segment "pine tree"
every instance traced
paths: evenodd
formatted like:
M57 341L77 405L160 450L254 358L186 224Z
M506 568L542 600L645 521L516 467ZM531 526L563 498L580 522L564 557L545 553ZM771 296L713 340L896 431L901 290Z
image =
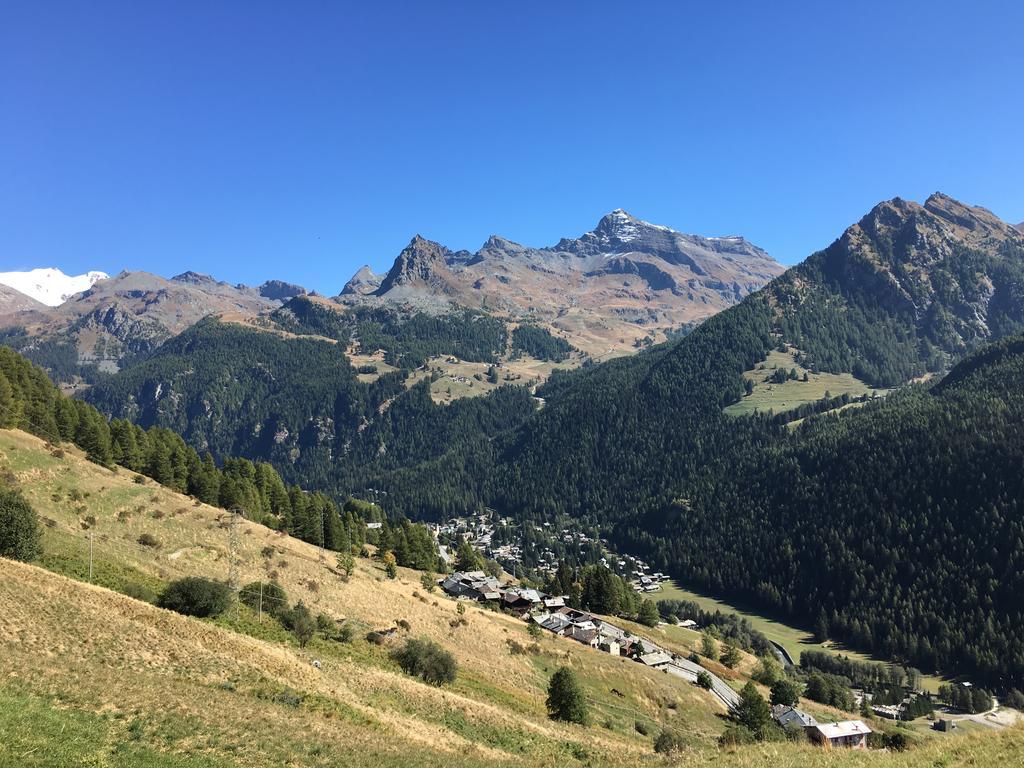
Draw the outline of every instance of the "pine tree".
M548 689L548 695L546 703L549 716L553 719L585 725L588 719L588 709L584 692L574 671L567 667L561 667L555 672L550 681Z
M748 681L741 691L739 702L731 709L731 715L736 722L755 733L770 722L771 714L769 705L757 690L753 682Z
M640 605L640 609L637 618L638 622L647 626L652 627L656 626L661 619L656 606L653 601L649 599L644 599Z

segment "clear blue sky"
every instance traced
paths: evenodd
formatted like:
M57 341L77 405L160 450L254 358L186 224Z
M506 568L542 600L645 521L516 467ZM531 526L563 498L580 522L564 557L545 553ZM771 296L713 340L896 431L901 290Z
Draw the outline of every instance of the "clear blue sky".
M919 200L938 189L1013 221L1024 219L1024 13L1019 3L873 2L835 3L365 2L61 2L0 0L0 270L56 265L66 271L144 269L167 275L194 268L233 282L282 278L333 294L363 262L384 270L415 232L458 248L476 249L492 232L535 246L589 230L603 213L620 206L650 221L705 235L743 234L788 264L827 244L878 201L898 195Z

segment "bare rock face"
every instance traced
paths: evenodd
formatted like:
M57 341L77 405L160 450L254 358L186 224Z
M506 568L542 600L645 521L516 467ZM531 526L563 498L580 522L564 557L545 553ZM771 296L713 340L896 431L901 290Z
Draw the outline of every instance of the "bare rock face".
M307 294L306 288L297 285L278 280L270 280L265 282L257 289L260 296L269 300L284 302L297 296L302 296Z
M577 238L564 238L549 248L532 248L493 234L476 252L454 251L418 236L401 252L385 278L370 291L372 273L365 266L351 279L339 298L344 302L393 302L427 311L444 311L455 304L542 322L568 334L573 342L591 352L628 351L634 339L694 322L732 305L782 272L783 267L742 237L704 238L644 222L619 209L604 216L593 230Z
M370 295L379 289L383 278L375 273L368 265L363 265L345 285L341 293L342 296L357 295Z
M32 311L41 312L47 312L47 307L43 303L7 285L0 284L0 316Z
M392 292L399 294L421 291L448 293L452 291L454 278L447 264L452 252L444 246L416 235L409 244L399 255L374 295L382 296Z

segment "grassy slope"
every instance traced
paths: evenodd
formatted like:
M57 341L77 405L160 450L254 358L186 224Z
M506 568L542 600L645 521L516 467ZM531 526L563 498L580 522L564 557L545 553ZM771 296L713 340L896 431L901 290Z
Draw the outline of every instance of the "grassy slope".
M301 650L279 626L242 608L214 623L180 617L138 601L31 566L0 560L0 766L96 766L419 765L640 765L652 763L651 738L667 723L685 733L691 748L684 765L860 765L865 759L842 755L823 763L820 751L791 745L766 745L722 754L712 743L724 727L720 709L707 694L676 679L560 639L544 637L540 655L512 655L507 641L528 642L522 622L471 607L467 626L450 628L456 604L442 596L425 594L415 573L402 571L398 581L385 580L374 562L359 561L357 574L346 584L319 562L316 548L244 522L240 537L242 582L276 574L291 596L333 616L351 618L368 627L391 626L399 617L411 622L413 634L437 639L459 658L460 674L456 685L439 691L399 674L384 650L360 640L346 646L318 639ZM94 580L116 588L131 580L156 585L186 573L224 577L228 537L219 512L152 485L137 485L128 471L110 472L85 462L75 450L56 457L31 435L0 431L0 470L19 485L47 521L44 564L79 577L87 576L87 541L80 522L95 516ZM551 671L562 663L579 670L591 702L594 724L586 729L552 723L544 715L544 688ZM999 756L1022 746L1020 732L985 736L963 754ZM885 758L881 765L926 765L927 747L909 757ZM658 639L686 649L695 639L655 629ZM159 549L143 547L136 542L142 531L157 537ZM637 721L647 724L651 737L636 733ZM309 665L314 657L323 661L322 672Z
M22 577L23 567L4 562L0 633L1 680L16 675L15 695L48 698L71 691L76 711L103 712L116 694L118 712L150 712L162 696L186 706L198 733L221 732L217 719L204 717L215 699L217 710L237 711L238 722L229 727L245 732L242 714L253 701L261 673L277 685L328 698L325 708L350 707L373 723L346 725L346 732L366 728L366 740L413 748L412 737L426 734L416 749L426 754L446 743L470 755L477 750L493 762L528 760L537 764L598 752L609 762L631 765L650 752L650 740L635 732L636 719L654 724L673 718L706 745L724 728L715 701L695 687L566 641L544 638L541 656L512 655L507 641L529 642L522 621L473 608L466 613L468 625L452 629L456 603L440 595L427 595L415 572L403 571L397 581L386 580L375 563L360 559L356 575L347 584L320 562L316 548L244 521L239 535L242 583L275 573L292 598L337 618L353 618L368 628L390 626L399 618L410 622L413 635L430 637L453 651L461 665L458 683L443 692L411 681L395 669L385 651L360 640L348 646L323 641L301 650L242 610L235 620L221 623L267 639L259 642L110 593L64 580L38 569ZM74 450L55 457L38 440L21 432L0 431L0 462L47 521L44 531L45 566L84 579L88 572L88 540L81 523L94 516L94 580L114 589L136 581L158 587L162 581L188 574L226 576L228 535L221 510L200 505L150 483L137 485L128 471L111 472L87 463ZM545 682L560 663L581 671L597 725L587 731L551 723L544 715ZM325 741L323 748L333 761L353 759L347 743ZM392 764L398 760L374 754L361 744L366 764ZM136 542L142 532L157 537L159 549L144 547ZM205 652L193 663L194 644L174 645L194 635ZM309 671L312 658L328 659L323 674ZM48 616L47 622L29 630L36 612ZM29 594L35 602L23 613L16 605ZM48 609L48 593L59 596L60 608ZM269 724L256 732L280 734L282 730ZM221 690L229 682L247 694ZM80 649L74 640L77 635L90 638ZM238 658L238 681L229 670ZM267 546L275 548L271 558L261 553ZM282 709L268 704L268 717ZM160 659L153 667L137 660ZM296 719L311 716L301 707Z
M765 361L754 369L744 372L744 378L754 383L753 392L736 403L727 407L725 411L728 415L741 416L756 412L766 412L770 410L779 413L793 409L807 403L817 402L825 397L826 391L832 398L846 394L858 396L875 392L880 396L886 394L887 390L875 390L850 374L812 373L796 363L792 351L786 352L772 350ZM789 380L782 384L776 384L764 381L779 366L788 372L795 368L800 378L807 371L809 381Z

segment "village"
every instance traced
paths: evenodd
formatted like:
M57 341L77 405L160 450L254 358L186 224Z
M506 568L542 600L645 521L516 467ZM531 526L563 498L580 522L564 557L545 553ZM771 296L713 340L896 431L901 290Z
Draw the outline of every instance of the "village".
M627 581L637 593L653 593L661 591L663 583L669 580L669 576L652 570L651 566L639 558L613 553L606 539L581 529L572 521L565 521L561 528L549 522L519 524L510 517L499 517L490 512L477 515L453 518L432 528L442 560L450 567L454 562L450 544L444 542L466 541L485 557L494 560L506 571L519 577L531 575L541 580L554 574L560 563L568 560L582 564L599 563Z
M693 656L685 658L600 617L567 605L568 595L548 595L539 590L506 583L481 571L453 572L437 582L443 591L453 598L491 604L516 615L555 636L569 639L590 647L599 652L630 659L646 667L660 671L694 684L702 684L730 711L740 703L740 695L722 679L705 668ZM866 749L871 729L859 719L834 723L820 723L812 716L794 707L777 705L772 710L772 718L788 733L803 732L811 741L826 746ZM699 629L694 621L688 621L683 626L690 629Z

